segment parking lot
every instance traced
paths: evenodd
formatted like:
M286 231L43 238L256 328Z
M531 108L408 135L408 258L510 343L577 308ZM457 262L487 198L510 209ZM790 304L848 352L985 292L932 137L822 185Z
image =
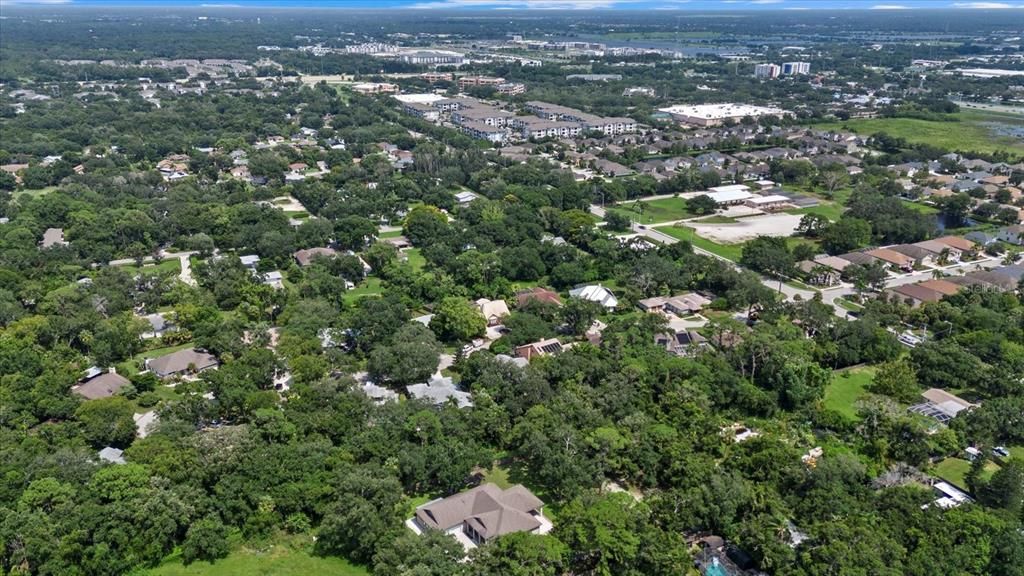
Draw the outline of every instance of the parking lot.
M698 221L691 221L686 224L693 227L700 236L720 244L737 244L745 242L759 236L789 237L793 234L803 215L781 213L750 217L741 219L734 223L705 224Z

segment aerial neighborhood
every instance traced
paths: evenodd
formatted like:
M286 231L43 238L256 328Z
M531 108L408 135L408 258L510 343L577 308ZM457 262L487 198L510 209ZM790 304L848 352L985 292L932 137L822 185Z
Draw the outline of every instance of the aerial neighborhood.
M1008 3L832 0L760 2L532 1L346 2L307 8L286 3L125 5L97 2L7 2L0 9L0 486L0 575L338 574L345 576L763 576L899 575L1022 576L1024 545L1024 11Z

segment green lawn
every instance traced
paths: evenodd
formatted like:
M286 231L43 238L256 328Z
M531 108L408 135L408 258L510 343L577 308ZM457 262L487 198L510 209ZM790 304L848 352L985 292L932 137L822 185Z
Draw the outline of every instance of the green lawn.
M876 369L872 367L862 367L834 372L832 381L825 389L824 406L828 409L838 412L848 419L857 420L857 402L867 394L866 388L871 383Z
M685 201L680 198L661 198L663 199L639 202L643 207L643 213L636 211L637 201L629 201L620 203L614 207L607 208L608 211L617 212L643 224L669 222L697 216L685 209Z
M690 241L694 246L735 262L739 260L742 254L742 244L726 245L715 243L696 234L693 229L685 226L664 226L655 228L658 231L678 239L683 240Z
M838 298L833 301L836 305L848 311L857 312L863 310L863 306L856 303L848 300L844 298Z
M937 214L940 212L939 208L918 202L905 201L903 205L913 210L923 214Z
M971 466L970 462L966 460L958 458L948 458L936 464L933 471L934 475L939 477L962 489L967 490L965 478L969 471ZM989 479L1000 467L992 461L987 462L981 475L983 479Z
M1009 446L1008 448L1010 452L1012 458L1024 461L1024 446Z
M149 570L136 572L134 576L299 576L320 575L343 576L369 576L369 571L362 567L356 566L341 558L313 556L306 547L292 547L287 545L275 544L264 550L254 550L244 546L232 552L229 556L214 563L198 562L185 566L178 557L173 556L157 567Z
M40 189L25 189L19 190L14 193L14 197L18 197L24 195L33 198L39 198L57 190L59 186L48 186Z
M821 215L833 222L839 220L845 210L843 206L835 202L823 202L816 206L787 210L786 213L793 214L805 214L812 213Z
M490 469L484 472L484 482L490 482L495 484L501 488L506 489L510 487L514 484L509 477L509 471L495 462Z
M376 295L381 293L381 280L375 276L370 276L353 289L346 291L344 297L346 302L351 303L365 296L372 295Z
M180 274L181 270L181 262L179 258L168 258L157 264L147 264L140 268L134 264L120 266L127 271L139 272L144 275L154 276L163 273L172 273L176 275Z
M863 135L870 135L879 132L885 132L892 136L904 138L911 143L924 143L951 150L975 151L989 153L1004 150L1024 155L1024 142L1016 138L996 134L986 123L993 122L1002 122L1016 124L1023 123L1019 117L976 111L964 111L954 115L959 121L949 122L901 118L854 119L847 121L816 125L815 128L836 130L847 129Z
M416 248L410 248L404 252L407 256L407 261L413 269L417 273L423 270L426 264L426 260L422 255L420 249Z
M730 217L719 215L714 215L704 218L700 219L700 223L711 224L729 224L736 223L738 219Z
M393 230L395 231L380 232L376 235L380 239L395 238L402 235L402 230Z

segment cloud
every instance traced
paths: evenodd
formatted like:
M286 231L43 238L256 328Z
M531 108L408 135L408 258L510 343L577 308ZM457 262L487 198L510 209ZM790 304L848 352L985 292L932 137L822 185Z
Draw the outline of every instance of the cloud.
M966 9L1002 9L1019 8L1023 6L1015 6L1001 2L988 2L976 1L974 2L956 2L952 4L952 7Z
M887 4L879 4L871 7L872 10L906 10L911 8L905 5Z

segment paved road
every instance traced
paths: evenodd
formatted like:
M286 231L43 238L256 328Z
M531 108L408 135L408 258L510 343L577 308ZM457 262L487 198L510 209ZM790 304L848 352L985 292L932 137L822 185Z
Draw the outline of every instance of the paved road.
M781 293L789 301L795 301L797 295L802 300L812 299L820 291L822 301L832 306L836 315L842 318L849 318L848 311L837 305L836 300L848 297L856 293L852 284L846 283L816 291L798 288L776 280L762 277L762 283L773 290ZM674 244L680 240L654 229L654 227L674 224L674 221L641 225L632 223L632 232L664 244ZM998 259L988 259L978 262L950 265L940 269L947 275L960 275L982 269L991 269L1002 265ZM886 284L887 288L933 279L933 269L890 277ZM693 245L694 252L721 260L734 265L738 269L742 269L739 265L728 259ZM590 212L596 216L603 218L606 210L596 205L590 205Z

